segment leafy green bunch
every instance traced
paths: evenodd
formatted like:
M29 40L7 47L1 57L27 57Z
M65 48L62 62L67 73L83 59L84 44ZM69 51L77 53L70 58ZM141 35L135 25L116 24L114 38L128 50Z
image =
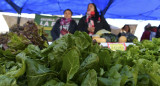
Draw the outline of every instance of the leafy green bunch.
M160 73L159 68L160 70L160 64L159 60L160 54L159 55L160 49L160 39L154 39L151 41L139 42L135 41L135 44L128 47L126 51L113 51L107 48L102 47L97 44L92 44L92 40L88 34L83 32L78 32L78 31L73 34L68 34L59 39L55 41L48 47L42 50L37 46L32 44L28 46L24 50L20 52L15 56L11 54L3 54L7 52L0 49L0 86L10 86L8 85L15 86L160 86Z

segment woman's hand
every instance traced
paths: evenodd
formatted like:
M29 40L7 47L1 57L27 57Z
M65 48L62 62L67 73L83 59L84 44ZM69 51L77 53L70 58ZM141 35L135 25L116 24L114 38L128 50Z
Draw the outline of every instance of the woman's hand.
M93 32L94 34L95 28L96 27L89 27L88 30L89 32Z

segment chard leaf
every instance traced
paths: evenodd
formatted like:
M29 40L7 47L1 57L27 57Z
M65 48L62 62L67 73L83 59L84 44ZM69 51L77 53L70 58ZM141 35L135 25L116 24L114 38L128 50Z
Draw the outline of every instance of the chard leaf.
M119 72L122 66L123 65L117 64L115 66L111 67L109 71L105 74L105 77L109 77L107 78L101 78L97 79L99 80L99 84L101 84L107 86L120 86L121 78L121 76ZM104 82L105 81L107 82Z
M43 57L41 55L41 51L39 47L35 45L28 45L26 49L23 51L25 52L27 56L29 56L34 59L38 57Z
M128 66L124 66L121 71L120 73L121 75L121 79L122 77L121 82L121 86L128 85L130 85L135 86L137 83L137 79L138 73L136 72L139 72L134 69L133 70Z
M56 40L49 46L41 51L41 53L45 56L47 56L49 53L54 52L56 56L61 56L63 53L64 52L72 45L74 45L69 42L73 41L71 40L75 38L72 36L70 35L72 34L68 34L66 35L61 38Z
M18 78L24 74L26 70L26 67L25 60L21 58L26 58L24 53L20 53L15 57L18 59L16 63L15 63L12 61L7 62L6 67L7 68L11 68L4 74L10 77Z
M60 70L64 71L63 70L67 72L67 81L68 81L73 78L74 74L78 71L80 65L79 60L79 56L78 52L76 48L74 48L72 49L66 53L63 57L63 62L62 69Z
M43 84L44 84L44 82L48 80L49 79L51 78L49 77L54 77L56 74L54 72L50 73L51 72L50 69L45 67L44 65L40 64L34 60L27 58L26 60L27 68L26 72L27 74L28 86L39 86Z
M44 57L48 57L48 61L51 67L51 69L57 72L59 72L62 66L62 57L64 53L65 55L64 51L65 52L71 47L73 47L74 43L75 42L71 43L72 42L74 38L74 37L70 35L72 34L68 34L62 37L63 38L58 39L52 43L49 47L43 50L42 49L42 54Z
M93 69L91 70L89 70L87 76L85 78L82 82L81 86L97 86L97 74L95 70Z
M14 76L15 77L19 77L23 75L26 71L26 66L25 59L21 59L22 66L17 72ZM21 53L16 56L17 60L19 58L26 58L25 55L26 54Z
M72 82L69 82L65 84L65 83L58 81L52 79L52 80L47 81L44 85L41 86L78 86L78 85Z
M76 31L74 34L74 36L87 39L88 42L91 43L92 43L92 38L85 32Z
M98 86L112 86L113 81L110 80L106 78L100 77L98 77Z
M66 86L78 86L78 85L72 82L69 82L64 85Z
M111 56L108 50L102 50L98 53L99 59L99 63L100 67L101 67L105 70L109 70L109 69L111 65Z
M90 54L89 55L89 56L82 62L80 66L80 70L89 69L93 68L98 64L99 60L98 56L96 55L98 54L92 53Z
M101 86L120 86L121 79L120 74L119 75L117 71L115 75L118 76L116 75L120 76L118 78L110 77L108 78L98 77L98 85Z
M56 81L57 80L50 80L43 85L41 86L65 86L65 83Z
M69 35L66 35L60 39L58 39L51 44L52 45L47 48L43 50L42 49L42 53L44 56L45 54L47 58L48 55L48 61L50 65L52 70L55 71L59 72L62 66L62 57L64 53L65 55L64 51L65 53L68 49L70 44L68 43L68 39Z
M91 45L90 49L90 53L91 52L98 54L101 47L100 47L98 43L97 43L93 45Z
M79 49L81 51L85 50L87 47L88 49L88 47L90 44L87 39L79 37L76 37L75 39L75 43L76 45Z
M6 73L7 76L13 77L17 78L21 76L25 73L26 67L26 65L24 61L22 59L22 67L18 69L16 68L15 70L11 70ZM16 71L16 69L17 69L17 70Z

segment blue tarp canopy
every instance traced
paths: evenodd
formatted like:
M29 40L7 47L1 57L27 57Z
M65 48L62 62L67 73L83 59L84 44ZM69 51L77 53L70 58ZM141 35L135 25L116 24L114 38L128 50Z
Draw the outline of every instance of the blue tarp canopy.
M160 20L160 0L1 0L0 3L0 12L4 12L19 13L27 13L44 14L59 15L63 15L63 11L68 8L72 10L75 16L76 15L85 15L87 8L88 3L95 3L98 9L104 14L105 18L128 19L133 19L140 20L138 19L145 20Z

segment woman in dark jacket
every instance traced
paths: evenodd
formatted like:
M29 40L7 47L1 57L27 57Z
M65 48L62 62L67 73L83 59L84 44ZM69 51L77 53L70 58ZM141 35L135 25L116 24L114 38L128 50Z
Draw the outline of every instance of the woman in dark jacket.
M78 30L86 32L90 35L91 35L95 34L98 30L105 29L109 31L111 31L109 24L107 23L104 17L99 15L99 12L98 12L96 7L94 3L89 3L91 4L88 4L87 12L86 15L81 18L78 24Z
M119 34L118 33L118 38L121 36L125 36L131 34L129 25L124 25L121 30Z
M71 18L72 14L72 11L70 9L66 9L64 12L64 18L61 18L57 20L51 31L51 34L53 41L60 37L61 37L66 34L71 33L72 34L76 31L77 27L77 23L75 22L76 21Z

